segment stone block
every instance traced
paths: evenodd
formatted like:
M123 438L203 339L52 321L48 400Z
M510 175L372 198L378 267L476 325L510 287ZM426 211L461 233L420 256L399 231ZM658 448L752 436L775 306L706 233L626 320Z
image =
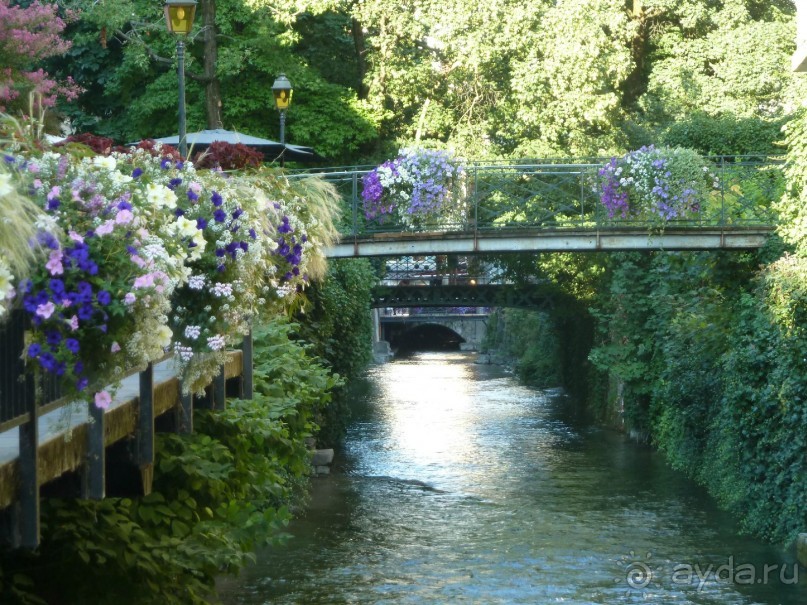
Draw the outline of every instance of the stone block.
M799 562L803 567L807 568L807 533L800 533L797 538L797 555Z
M328 465L332 463L334 456L334 450L329 448L330 449L322 449L314 450L311 464L316 467Z

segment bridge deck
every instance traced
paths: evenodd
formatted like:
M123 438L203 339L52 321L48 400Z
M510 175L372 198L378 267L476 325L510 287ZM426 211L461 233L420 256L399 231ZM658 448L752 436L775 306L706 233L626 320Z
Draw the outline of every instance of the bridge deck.
M544 228L467 232L412 232L380 233L351 238L347 236L326 251L327 257L334 258L409 255L543 252L570 252L661 250L689 250L750 249L762 247L774 230L771 226L744 227L740 226L728 226L720 228L686 227L671 227L655 232L642 228L587 229L583 228L549 230Z

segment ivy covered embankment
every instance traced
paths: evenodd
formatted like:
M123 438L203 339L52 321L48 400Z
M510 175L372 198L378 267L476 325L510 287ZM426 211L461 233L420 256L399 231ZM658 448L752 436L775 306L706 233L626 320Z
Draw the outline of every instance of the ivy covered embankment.
M734 513L748 532L787 545L807 527L807 382L807 213L805 206L807 175L807 123L803 114L788 126L787 190L777 205L781 220L780 237L757 253L683 253L625 254L610 261L605 282L592 309L599 328L598 341L590 356L602 382L606 374L619 389L607 389L603 410L620 411L626 427L644 435L665 454L670 464L702 483L723 506Z

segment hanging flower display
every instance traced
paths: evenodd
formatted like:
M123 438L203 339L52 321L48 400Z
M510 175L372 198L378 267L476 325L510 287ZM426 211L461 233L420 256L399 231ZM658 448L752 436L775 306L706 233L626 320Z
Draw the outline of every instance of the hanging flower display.
M45 372L60 378L64 393L80 395L86 391L100 391L123 376L127 370L140 367L162 356L171 339L167 321L171 293L183 276L184 253L174 242L153 229L155 216L162 217L159 206L155 206L152 192L158 185L141 178L142 173L111 156L73 161L67 156L47 152L41 158L16 162L20 177L28 181L33 197L48 215L37 223L37 240L43 251L43 266L21 285L22 305L33 325L32 340L26 351L27 358ZM105 404L106 397L102 396L96 403Z
M449 227L463 224L465 216L465 206L462 191L463 164L448 151L416 148L403 148L395 159L386 161L364 177L362 195L365 217L369 221L382 223L389 220L400 223L410 228L429 227Z
M599 170L599 181L598 190L601 202L607 210L609 218L626 218L647 215L666 221L689 218L701 212L711 190L720 186L709 164L695 151L683 148L659 148L648 146L631 152L620 158L613 158Z
M266 170L228 176L220 170L200 170L157 147L143 146L130 152L88 156L82 149L76 156L47 152L36 157L7 155L0 173L0 204L10 200L26 220L18 250L5 244L0 251L0 315L12 300L18 300L33 325L24 355L30 366L56 379L65 395L92 401L99 407L109 406L115 383L126 374L172 352L184 391L199 393L219 371L226 358L226 347L239 343L255 317L284 305L313 278L324 274L323 246L334 240L338 195L332 187L313 179L292 183ZM27 280L9 258L21 251L35 262Z

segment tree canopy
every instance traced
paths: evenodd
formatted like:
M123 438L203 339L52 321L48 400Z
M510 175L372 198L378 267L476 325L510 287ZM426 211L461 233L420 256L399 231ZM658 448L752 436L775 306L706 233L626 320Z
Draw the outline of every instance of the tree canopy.
M312 146L331 161L352 162L383 157L401 145L419 140L434 146L452 146L473 157L532 156L589 156L618 153L658 140L718 153L776 150L781 128L798 108L806 87L788 66L795 39L795 8L790 0L498 0L476 6L460 0L403 0L393 3L376 0L298 0L280 5L263 0L200 0L194 32L187 39L188 129L221 126L260 136L277 137L279 124L270 89L276 75L284 71L295 86L294 102L288 114L288 141ZM169 135L176 131L175 40L165 31L160 4L147 0L62 0L47 6L75 16L59 44L50 45L47 54L5 57L5 63L21 73L54 53L45 67L64 78L71 75L84 90L78 99L62 102L59 109L75 131L90 131L122 141ZM6 10L32 10L38 3L5 0Z

